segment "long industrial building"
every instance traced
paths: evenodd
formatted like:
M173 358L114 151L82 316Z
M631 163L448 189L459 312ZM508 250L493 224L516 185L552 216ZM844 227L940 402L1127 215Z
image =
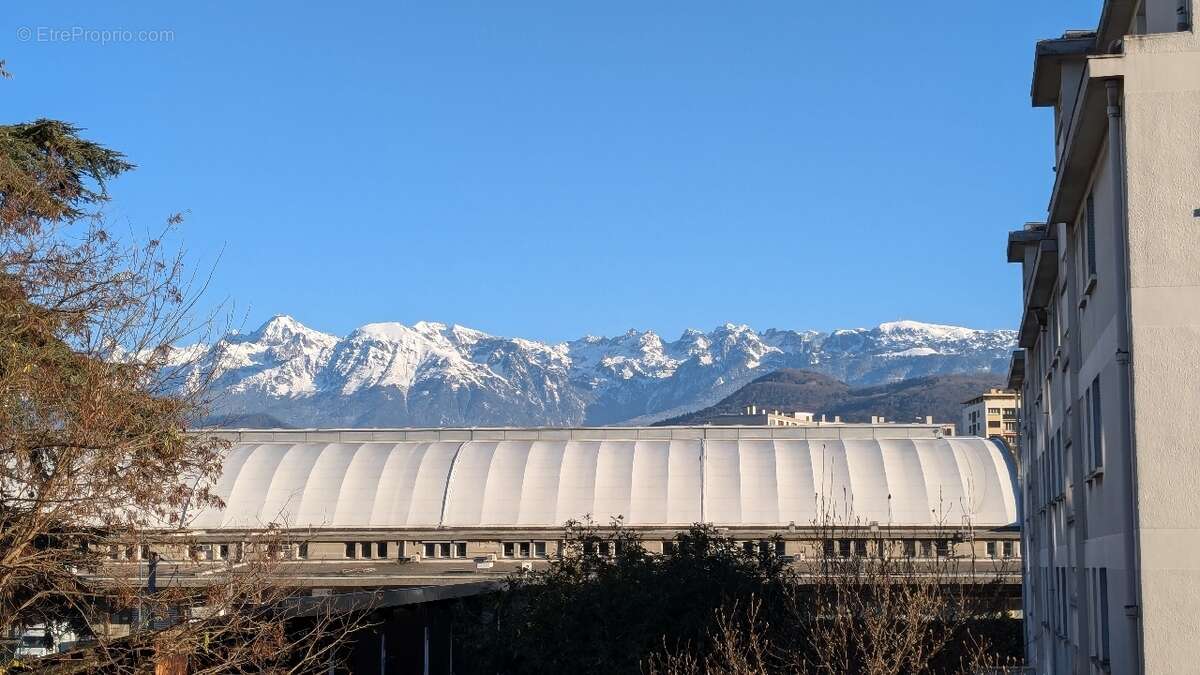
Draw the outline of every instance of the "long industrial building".
M1018 493L1012 456L997 440L943 436L935 426L891 424L801 428L739 427L245 431L217 432L231 443L222 477L213 487L226 506L186 515L187 550L171 543L175 532L112 548L110 568L137 569L153 550L170 566L159 583L203 583L205 570L243 558L272 531L271 553L287 561L288 578L297 585L319 588L437 585L498 578L515 571L541 566L557 552L567 520L590 518L603 527L616 517L639 534L650 552L668 553L672 537L695 523L711 523L750 548L768 546L796 561L816 557L824 545L847 555L862 553L869 534L882 531L913 557L952 556L986 562L987 573L1006 568L1016 584L1020 553ZM831 523L842 532L836 542L821 542L816 532Z

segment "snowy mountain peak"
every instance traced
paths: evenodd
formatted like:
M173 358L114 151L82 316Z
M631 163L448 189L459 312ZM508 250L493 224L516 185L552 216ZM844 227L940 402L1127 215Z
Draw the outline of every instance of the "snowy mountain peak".
M292 340L297 337L308 337L312 338L333 337L307 327L289 315L279 314L268 320L252 333L244 337L243 339L271 344L281 344Z
M890 334L922 334L932 336L941 339L966 339L976 334L984 331L948 325L926 323L908 320L888 322L879 324L878 329L881 333Z
M653 331L634 329L614 337L590 336L553 345L534 340L495 336L468 327L431 322L364 324L342 339L307 327L288 315L275 316L249 335L231 335L211 346L197 345L185 349L196 358L192 381L205 381L200 375L211 373L220 391L217 414L266 413L297 426L555 425L643 423L704 407L765 372L787 367L814 370L853 384L879 384L922 375L1004 370L1015 336L1012 331L987 331L911 321L886 322L873 329L838 330L830 333L773 329L759 333L746 324L726 323L707 332L690 329L670 343Z

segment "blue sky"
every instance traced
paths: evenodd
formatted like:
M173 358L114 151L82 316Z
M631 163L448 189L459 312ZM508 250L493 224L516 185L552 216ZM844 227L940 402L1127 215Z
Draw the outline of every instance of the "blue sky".
M1012 327L1018 319L1019 279L1002 255L1005 232L1043 214L1053 175L1049 112L1028 105L1034 40L1095 25L1101 0L900 3L896 2L458 2L300 3L10 3L1 19L0 57L15 77L0 84L3 122L59 117L87 128L87 136L125 152L140 168L113 184L109 216L118 229L152 230L175 210L189 213L177 236L199 266L218 262L209 301L232 301L248 327L285 312L316 328L341 334L365 322L435 320L548 341L650 328L669 336L730 321L766 327L831 329L905 318L986 328ZM170 40L100 43L96 36L50 41L47 29L171 31Z

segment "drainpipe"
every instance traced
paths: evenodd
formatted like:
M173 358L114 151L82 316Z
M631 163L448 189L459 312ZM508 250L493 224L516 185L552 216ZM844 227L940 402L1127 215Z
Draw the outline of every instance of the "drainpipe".
M1107 103L1110 172L1113 178L1113 223L1115 271L1114 286L1118 303L1116 360L1118 365L1120 409L1125 416L1123 427L1124 465L1126 480L1123 486L1127 503L1125 518L1126 599L1125 614L1132 622L1138 645L1136 672L1141 673L1144 668L1144 652L1143 625L1140 621L1140 575L1137 526L1137 469L1132 390L1129 268L1127 232L1126 179L1123 161L1125 150L1122 128L1122 89L1120 80L1110 79L1105 82Z

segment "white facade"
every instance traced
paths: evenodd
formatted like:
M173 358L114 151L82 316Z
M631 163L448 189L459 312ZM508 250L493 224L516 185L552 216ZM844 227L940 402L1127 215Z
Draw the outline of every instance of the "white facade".
M1008 527L1018 522L1015 464L1000 444L979 438L905 438L909 430L879 438L869 428L844 438L827 430L779 429L757 434L753 430L681 428L669 430L571 430L569 437L538 439L536 430L510 438L446 440L310 440L279 431L262 441L241 441L230 449L221 479L213 486L226 507L197 513L188 525L194 530L261 529L272 523L293 529L560 528L568 520L589 515L601 524L617 516L632 527L683 528L700 521L724 527L803 528L827 516L903 526ZM457 430L430 432L453 438ZM660 438L638 438L642 432Z
M1177 0L1106 1L1096 32L1074 33L1038 44L1033 91L1034 105L1054 107L1056 175L1046 224L1031 224L1009 236L1009 261L1023 264L1024 314L1009 384L1022 392L1021 476L1026 508L1023 522L1027 648L1030 665L1039 673L1192 673L1200 671L1200 643L1195 626L1200 613L1200 457L1195 440L1200 432L1200 218L1200 41L1190 27L1190 6Z

